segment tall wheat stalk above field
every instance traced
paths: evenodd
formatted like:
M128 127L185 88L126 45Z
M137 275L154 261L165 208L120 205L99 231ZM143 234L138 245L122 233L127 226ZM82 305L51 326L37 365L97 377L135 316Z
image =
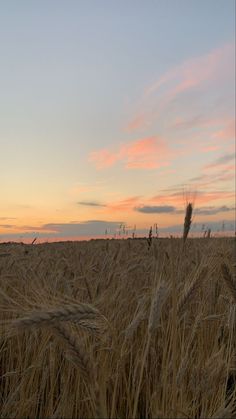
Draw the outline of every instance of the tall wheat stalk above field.
M186 240L191 227L192 219L193 206L192 203L188 203L187 207L186 208L184 224L183 237L183 238L184 244Z

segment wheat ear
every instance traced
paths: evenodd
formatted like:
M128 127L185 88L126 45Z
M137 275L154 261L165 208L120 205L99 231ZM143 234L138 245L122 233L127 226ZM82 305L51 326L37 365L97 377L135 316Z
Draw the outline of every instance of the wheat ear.
M86 382L90 384L93 396L95 408L95 418L103 418L100 397L100 391L97 379L96 369L92 363L90 358L83 344L79 340L77 336L70 330L68 326L62 323L55 323L52 327L53 332L58 336L59 336L66 346L67 348L66 355L65 353L67 359L72 362L75 367L79 368L82 375Z
M67 347L66 356L69 359L79 368L82 374L85 379L89 380L94 373L90 359L82 343L80 343L78 338L65 324L59 323L55 323L52 327L53 332L58 336L59 336L66 346Z
M86 304L79 303L81 304L73 304L44 311L37 311L30 314L29 316L17 319L13 322L13 326L18 327L34 327L38 325L49 325L55 322L62 321L79 321L83 319L93 319L99 314L98 310L90 305Z
M184 224L183 237L183 242L185 242L187 238L190 228L192 220L192 215L193 207L192 203L188 203L187 207L186 208Z

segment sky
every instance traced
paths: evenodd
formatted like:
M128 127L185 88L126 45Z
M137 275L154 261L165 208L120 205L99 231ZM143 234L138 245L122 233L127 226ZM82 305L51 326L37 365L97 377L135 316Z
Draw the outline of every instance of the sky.
M235 0L229 0L121 0L117 1L101 0L43 0L36 2L29 0L11 0L0 3L0 215L0 241L32 238L36 235L43 240L94 238L107 234L112 236L125 229L129 232L145 233L152 225L157 224L161 234L182 231L185 205L188 200L194 202L194 229L201 232L205 225L215 230L234 230L235 204Z

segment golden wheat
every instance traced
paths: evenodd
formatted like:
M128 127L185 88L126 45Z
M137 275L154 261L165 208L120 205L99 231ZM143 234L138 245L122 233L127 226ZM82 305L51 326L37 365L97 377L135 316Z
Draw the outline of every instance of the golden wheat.
M236 351L234 281L230 268L233 264L234 239L188 239L183 251L183 239L154 239L149 250L145 240L97 241L88 242L23 245L5 245L1 252L11 255L0 259L0 391L1 395L0 416L20 418L27 417L75 418L118 417L130 418L137 417L161 418L180 417L199 418L204 417L235 417L235 355Z

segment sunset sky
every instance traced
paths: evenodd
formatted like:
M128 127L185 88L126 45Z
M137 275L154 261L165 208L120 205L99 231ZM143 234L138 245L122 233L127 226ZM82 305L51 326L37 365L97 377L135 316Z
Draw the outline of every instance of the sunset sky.
M118 0L42 0L38 2L27 0L12 0L0 2L0 179L1 193L0 216L0 241L32 238L36 235L42 239L97 237L107 230L112 236L122 222L132 231L135 225L140 235L156 222L162 234L181 231L183 222L186 199L194 199L194 228L198 231L204 224L216 231L224 224L225 230L234 230L235 200L235 0Z

